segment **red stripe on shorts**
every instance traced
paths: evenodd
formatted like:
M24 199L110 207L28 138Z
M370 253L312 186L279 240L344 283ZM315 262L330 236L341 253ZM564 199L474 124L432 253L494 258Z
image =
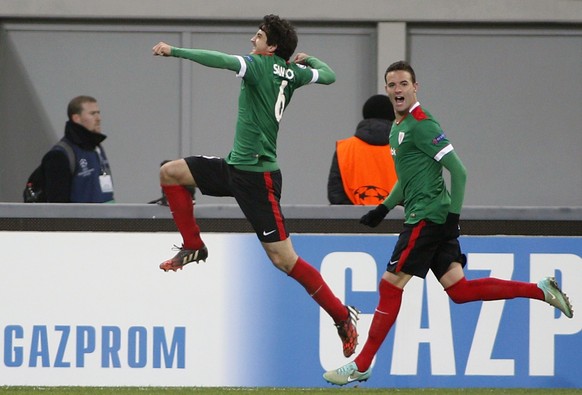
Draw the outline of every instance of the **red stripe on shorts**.
M396 272L400 272L401 268L404 264L410 253L414 247L422 229L423 229L426 224L425 220L421 220L416 226L415 225L412 231L406 247L401 254L397 265Z
M264 178L267 189L268 197L269 202L270 202L278 231L280 240L284 240L286 238L286 234L283 222L283 217L280 210L280 207L274 195L273 190L273 184L270 172L264 172Z

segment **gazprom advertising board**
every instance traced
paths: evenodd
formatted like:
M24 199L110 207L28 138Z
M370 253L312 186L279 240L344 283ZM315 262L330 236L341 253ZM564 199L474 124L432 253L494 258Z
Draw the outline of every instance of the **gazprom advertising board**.
M210 252L208 262L188 265L183 271L164 273L157 266L175 253L170 247L181 242L177 233L54 232L0 232L0 385L119 386L260 386L327 387L321 373L346 363L334 325L297 283L271 265L254 234L207 233L203 235ZM582 313L569 320L544 302L522 299L454 305L431 273L425 281L414 279L406 287L400 315L374 361L373 376L362 386L375 387L582 387ZM461 237L463 251L468 255L467 278L494 277L535 282L546 276L556 276L575 306L582 306L582 237L471 237ZM392 235L292 235L297 253L319 269L339 298L363 311L359 322L360 346L364 343L378 298L377 287L397 237Z

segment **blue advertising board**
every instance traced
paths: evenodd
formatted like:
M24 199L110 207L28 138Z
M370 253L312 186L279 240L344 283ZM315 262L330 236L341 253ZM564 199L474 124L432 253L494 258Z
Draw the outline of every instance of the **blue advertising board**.
M0 240L0 299L11 302L0 305L0 385L15 385L328 387L321 374L353 360L344 358L334 323L297 282L272 266L254 234L224 233L202 234L210 253L206 262L188 265L182 271L165 273L157 265L173 253L169 248L180 236L174 233L55 232L5 232ZM582 313L568 319L543 301L524 299L454 304L431 273L423 280L414 277L405 288L400 315L374 360L372 377L361 386L382 388L431 387L541 387L582 388ZM549 237L463 236L460 242L469 259L465 271L468 280L490 276L534 283L547 276L555 276L572 301L575 310L582 301L582 237ZM332 290L343 302L360 308L358 353L364 344L378 299L377 287L396 241L397 235L344 235L294 234L291 239L298 254L320 271ZM23 248L42 252L42 257L20 265Z
M403 303L399 317L375 359L372 378L363 385L371 387L569 387L582 388L582 378L578 372L582 362L582 320L579 315L570 320L544 302L525 299L471 303L456 305L451 302L433 275L429 274L426 280L414 279L405 288ZM244 353L261 355L259 365L248 366L248 371L240 377L250 378L243 385L276 386L322 386L322 372L341 366L354 358L344 359L335 329L325 313L313 308L314 303L306 298L304 290L298 285L282 283L278 272L256 267L257 272L248 276L257 280L247 285L254 290L254 297L248 308L253 317L252 332L260 333L260 338L246 339ZM487 237L461 237L463 251L469 256L465 272L468 279L490 276L535 283L545 276L555 276L574 303L582 300L582 239L574 238L485 236ZM293 235L292 240L299 255L319 269L337 295L348 304L357 306L361 310L359 351L366 337L372 315L378 302L377 285L390 257L397 236L357 235Z

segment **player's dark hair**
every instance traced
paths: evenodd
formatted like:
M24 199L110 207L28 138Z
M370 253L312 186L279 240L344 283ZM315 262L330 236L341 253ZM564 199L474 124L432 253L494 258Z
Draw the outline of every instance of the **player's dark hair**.
M277 15L270 14L264 16L261 25L258 27L265 32L267 36L267 45L276 45L275 54L287 61L288 61L291 56L294 52L298 43L298 38L295 29L291 23L284 19L282 19Z
M402 60L393 63L388 67L384 75L385 81L387 84L387 80L386 77L389 72L396 71L406 71L410 73L412 81L412 83L416 83L416 78L414 70L410 64L407 62Z
M67 114L70 121L74 114L80 114L83 110L82 104L87 103L95 103L98 101L94 97L83 95L73 98L69 103L67 109Z

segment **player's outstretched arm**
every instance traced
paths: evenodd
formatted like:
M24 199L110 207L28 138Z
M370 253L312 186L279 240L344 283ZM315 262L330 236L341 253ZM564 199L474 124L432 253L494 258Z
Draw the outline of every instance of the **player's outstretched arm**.
M336 75L334 71L324 62L315 57L309 55L305 53L298 53L294 59L294 63L306 65L318 71L318 78L316 83L329 85L336 81Z
M227 69L232 71L239 72L242 65L236 56L216 51L200 49L191 49L174 47L162 42L161 42L156 45L152 49L154 56L169 56L182 58L190 60L205 66L214 68Z

